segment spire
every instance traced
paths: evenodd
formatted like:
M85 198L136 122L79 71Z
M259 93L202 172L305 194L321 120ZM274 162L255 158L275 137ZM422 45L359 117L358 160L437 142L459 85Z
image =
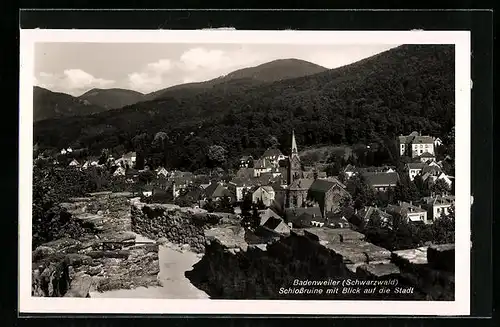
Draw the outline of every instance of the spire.
M292 154L296 154L298 153L296 141L295 137L294 130L292 130Z

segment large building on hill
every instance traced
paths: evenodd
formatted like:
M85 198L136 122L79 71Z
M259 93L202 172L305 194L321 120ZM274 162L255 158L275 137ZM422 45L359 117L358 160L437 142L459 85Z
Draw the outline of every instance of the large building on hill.
M398 144L399 152L401 156L408 156L414 158L421 157L422 155L427 156L435 156L434 145L435 141L434 137L430 136L422 136L421 133L413 132L407 136L401 135L398 138Z

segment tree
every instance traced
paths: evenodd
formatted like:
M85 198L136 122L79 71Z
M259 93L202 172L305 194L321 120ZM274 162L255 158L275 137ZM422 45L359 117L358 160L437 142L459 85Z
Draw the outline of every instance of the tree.
M367 206L373 205L375 198L375 194L373 189L366 183L365 178L361 175L356 175L350 179L348 185L348 189L352 197L354 202L354 206L357 210Z
M208 158L212 163L215 166L221 165L225 163L227 159L226 154L227 156L227 150L223 147L219 145L213 145L209 147L208 152Z
M432 193L437 194L447 194L450 192L450 188L448 184L442 179L438 179L431 185L430 189Z
M424 182L421 175L419 174L417 174L414 178L413 182L415 185L419 193L420 197L425 197L430 195L430 191L427 183Z
M140 172L138 176L138 180L142 185L146 184L150 184L155 178L155 176L153 172L149 170L145 170L147 171Z
M240 208L241 208L242 215L243 217L247 217L251 215L252 205L252 195L249 191L248 193L246 190L244 192L243 199L242 203Z
M280 144L277 137L273 135L269 135L266 141L267 146L273 148L277 148Z

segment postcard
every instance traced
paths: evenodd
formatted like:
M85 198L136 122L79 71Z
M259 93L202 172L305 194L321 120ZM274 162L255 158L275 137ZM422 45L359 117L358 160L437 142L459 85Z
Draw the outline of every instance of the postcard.
M470 308L470 34L466 31L302 31L174 30L20 30L19 312L24 313L226 314L291 315L469 315Z

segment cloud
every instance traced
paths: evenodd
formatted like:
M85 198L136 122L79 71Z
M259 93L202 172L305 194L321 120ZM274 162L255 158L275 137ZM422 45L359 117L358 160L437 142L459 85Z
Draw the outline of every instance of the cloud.
M167 59L161 59L155 62L148 63L143 70L139 72L135 72L128 74L128 81L129 87L135 90L141 91L146 93L160 89L162 87L164 75L172 70L173 66L171 60Z
M128 74L128 85L130 88L144 92L150 92L175 85L185 83L200 82L215 78L229 73L238 69L247 67L265 62L267 58L263 58L258 54L242 48L233 50L209 49L201 47L197 47L185 51L176 58L171 60L167 59L162 59L158 61L146 64L141 71L135 72Z
M80 69L65 69L62 74L53 74L44 72L40 72L35 78L35 83L40 86L56 92L63 92L77 96L86 91L93 88L106 88L115 84L115 81L101 78L97 78L90 74Z

